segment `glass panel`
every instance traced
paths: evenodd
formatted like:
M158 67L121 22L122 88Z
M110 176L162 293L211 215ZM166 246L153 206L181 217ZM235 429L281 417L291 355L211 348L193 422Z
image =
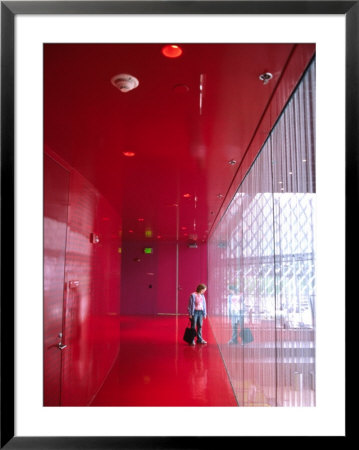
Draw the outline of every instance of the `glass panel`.
M210 320L238 402L239 406L315 406L315 280L314 235L315 185L315 66L313 62L250 170L239 188L221 221L209 241L209 304Z

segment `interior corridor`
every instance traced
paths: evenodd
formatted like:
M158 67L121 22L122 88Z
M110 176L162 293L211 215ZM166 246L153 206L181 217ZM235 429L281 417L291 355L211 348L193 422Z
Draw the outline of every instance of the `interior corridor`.
M163 406L167 407L194 406L238 406L219 350L207 319L204 323L203 332L208 344L189 346L182 338L189 319L185 316L155 315L153 316L124 316L119 318L118 325L120 329L119 338L120 346L118 355L103 385L89 406Z
M249 44L58 44L44 44L44 199L43 406L179 406L284 407L316 405L316 152L316 64L314 43ZM188 320L188 297L204 283L207 315L204 327L205 345L189 346L182 339Z

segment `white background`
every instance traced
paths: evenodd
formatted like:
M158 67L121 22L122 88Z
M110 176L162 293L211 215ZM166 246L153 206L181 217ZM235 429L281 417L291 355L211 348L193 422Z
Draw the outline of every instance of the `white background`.
M16 20L16 216L16 298L15 303L16 325L16 403L16 436L218 436L345 435L344 312L344 251L345 123L345 16L294 15L290 16L250 15L174 15L170 16L144 15L81 16L17 15ZM312 408L140 408L135 407L115 408L76 407L42 408L42 229L42 163L43 141L42 55L44 42L153 42L168 43L203 42L251 42L311 42L317 45L317 265L317 356L317 406Z

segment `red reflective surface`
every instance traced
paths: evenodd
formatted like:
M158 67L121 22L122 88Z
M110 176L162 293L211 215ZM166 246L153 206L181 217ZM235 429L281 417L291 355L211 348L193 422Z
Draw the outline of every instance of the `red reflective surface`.
M145 254L143 249L149 245L148 241L123 241L121 291L121 314L137 314L176 313L187 313L187 306L190 293L194 291L199 283L207 283L207 243L200 243L197 248L188 248L185 242L180 242L177 250L177 243L165 241L152 241L151 246L153 250L152 254Z
M45 403L49 406L58 406L61 398L61 364L62 358L61 351L58 346L62 339L60 335L63 331L63 295L66 249L67 217L69 186L69 172L61 166L53 159L45 154L44 163L44 278L44 396Z
M184 51L180 58L166 58L161 54L162 44L44 44L44 139L49 146L90 181L122 215L124 227L123 239L142 239L142 231L135 229L138 217L144 218L144 225L152 230L154 236L160 235L165 240L187 240L194 234L198 240L206 239L231 197L229 189L247 171L314 53L316 47L312 44L179 44ZM120 72L131 74L139 79L140 87L123 94L110 83L111 77ZM271 72L274 78L265 86L258 78L264 72ZM178 205L178 220L170 209L174 204ZM125 157L123 152L134 152L134 157ZM232 167L227 163L235 159L238 163Z
M204 321L203 335L209 344L191 347L182 340L183 335L188 319L183 316L160 316L120 316L120 350L115 363L109 375L101 389L92 402L91 406L223 406L238 406L236 401L219 350L212 333L208 321Z
M62 365L48 364L45 351L45 391L44 404L49 406L59 404L67 406L76 405L87 405L95 394L106 376L118 351L119 341L114 324L120 308L120 298L121 254L117 251L121 246L120 228L121 222L119 215L102 195L86 179L47 148L47 152L58 161L45 166L47 179L51 176L51 184L45 183L44 214L45 251L44 342L46 347L50 341L54 344L59 344L58 333L63 332L62 344L67 346L61 351L54 347L55 354L62 359ZM49 379L61 380L61 400L54 401L54 384ZM68 174L68 182L64 190L64 182L55 174L60 170ZM57 227L48 228L61 213L62 219L56 219ZM56 257L60 262L56 265L49 263ZM97 244L91 238L92 234L98 236ZM56 172L50 170L52 166L60 168ZM45 161L53 161L50 157L45 156ZM62 256L62 266L60 261L56 255ZM56 302L57 307L49 309ZM56 290L54 283L57 279ZM52 199L57 199L56 204Z
M51 313L47 309L53 301L49 291L45 292L45 348L52 332L62 322L63 339L62 366L45 364L45 381L61 369L61 405L88 405L93 400L115 361L118 369L121 359L116 359L119 348L124 349L139 379L142 375L134 351L139 352L152 380L157 380L156 367L147 366L146 347L135 349L131 340L135 336L157 345L148 347L160 367L170 376L176 376L182 364L187 368L214 367L220 379L224 373L209 328L208 335L211 347L190 349L180 341L184 325L180 316L174 327L168 323L161 332L164 345L159 345L155 319L146 327L144 317L137 317L136 331L124 315L186 312L188 296L201 281L207 284L207 241L252 162L314 53L315 45L263 44L181 44L183 55L177 59L167 59L161 53L162 44L45 44L44 49L44 138L46 150L69 174L68 186L59 183L53 189L60 199L56 217L67 209L68 218L59 220L67 238L46 226L48 214L45 191L45 276L53 280L62 278L56 288L58 305ZM139 77L140 86L125 95L111 85L111 77L120 71ZM205 388L210 404L220 404L222 400L217 397L214 378L210 378L210 388ZM259 74L267 71L274 74L273 80L264 87L258 79ZM63 268L52 265L50 248L61 254ZM45 404L54 404L48 397L54 385L46 381ZM191 377L180 381L186 391L191 392ZM143 402L150 402L154 398L143 388ZM198 241L198 249L186 247L189 240ZM143 247L153 247L153 254L143 254ZM136 153L133 157L125 157L124 152ZM228 165L229 160L237 160L237 165ZM179 394L174 401L182 402ZM115 375L112 370L109 384ZM127 343L122 347L123 335ZM133 383L128 376L125 383Z

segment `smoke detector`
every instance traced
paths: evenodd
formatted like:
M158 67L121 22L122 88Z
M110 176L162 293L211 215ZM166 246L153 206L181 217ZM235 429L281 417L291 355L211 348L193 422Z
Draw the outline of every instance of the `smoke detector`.
M135 77L129 74L119 74L112 77L111 82L112 84L122 92L128 92L138 87L139 83L138 79Z

